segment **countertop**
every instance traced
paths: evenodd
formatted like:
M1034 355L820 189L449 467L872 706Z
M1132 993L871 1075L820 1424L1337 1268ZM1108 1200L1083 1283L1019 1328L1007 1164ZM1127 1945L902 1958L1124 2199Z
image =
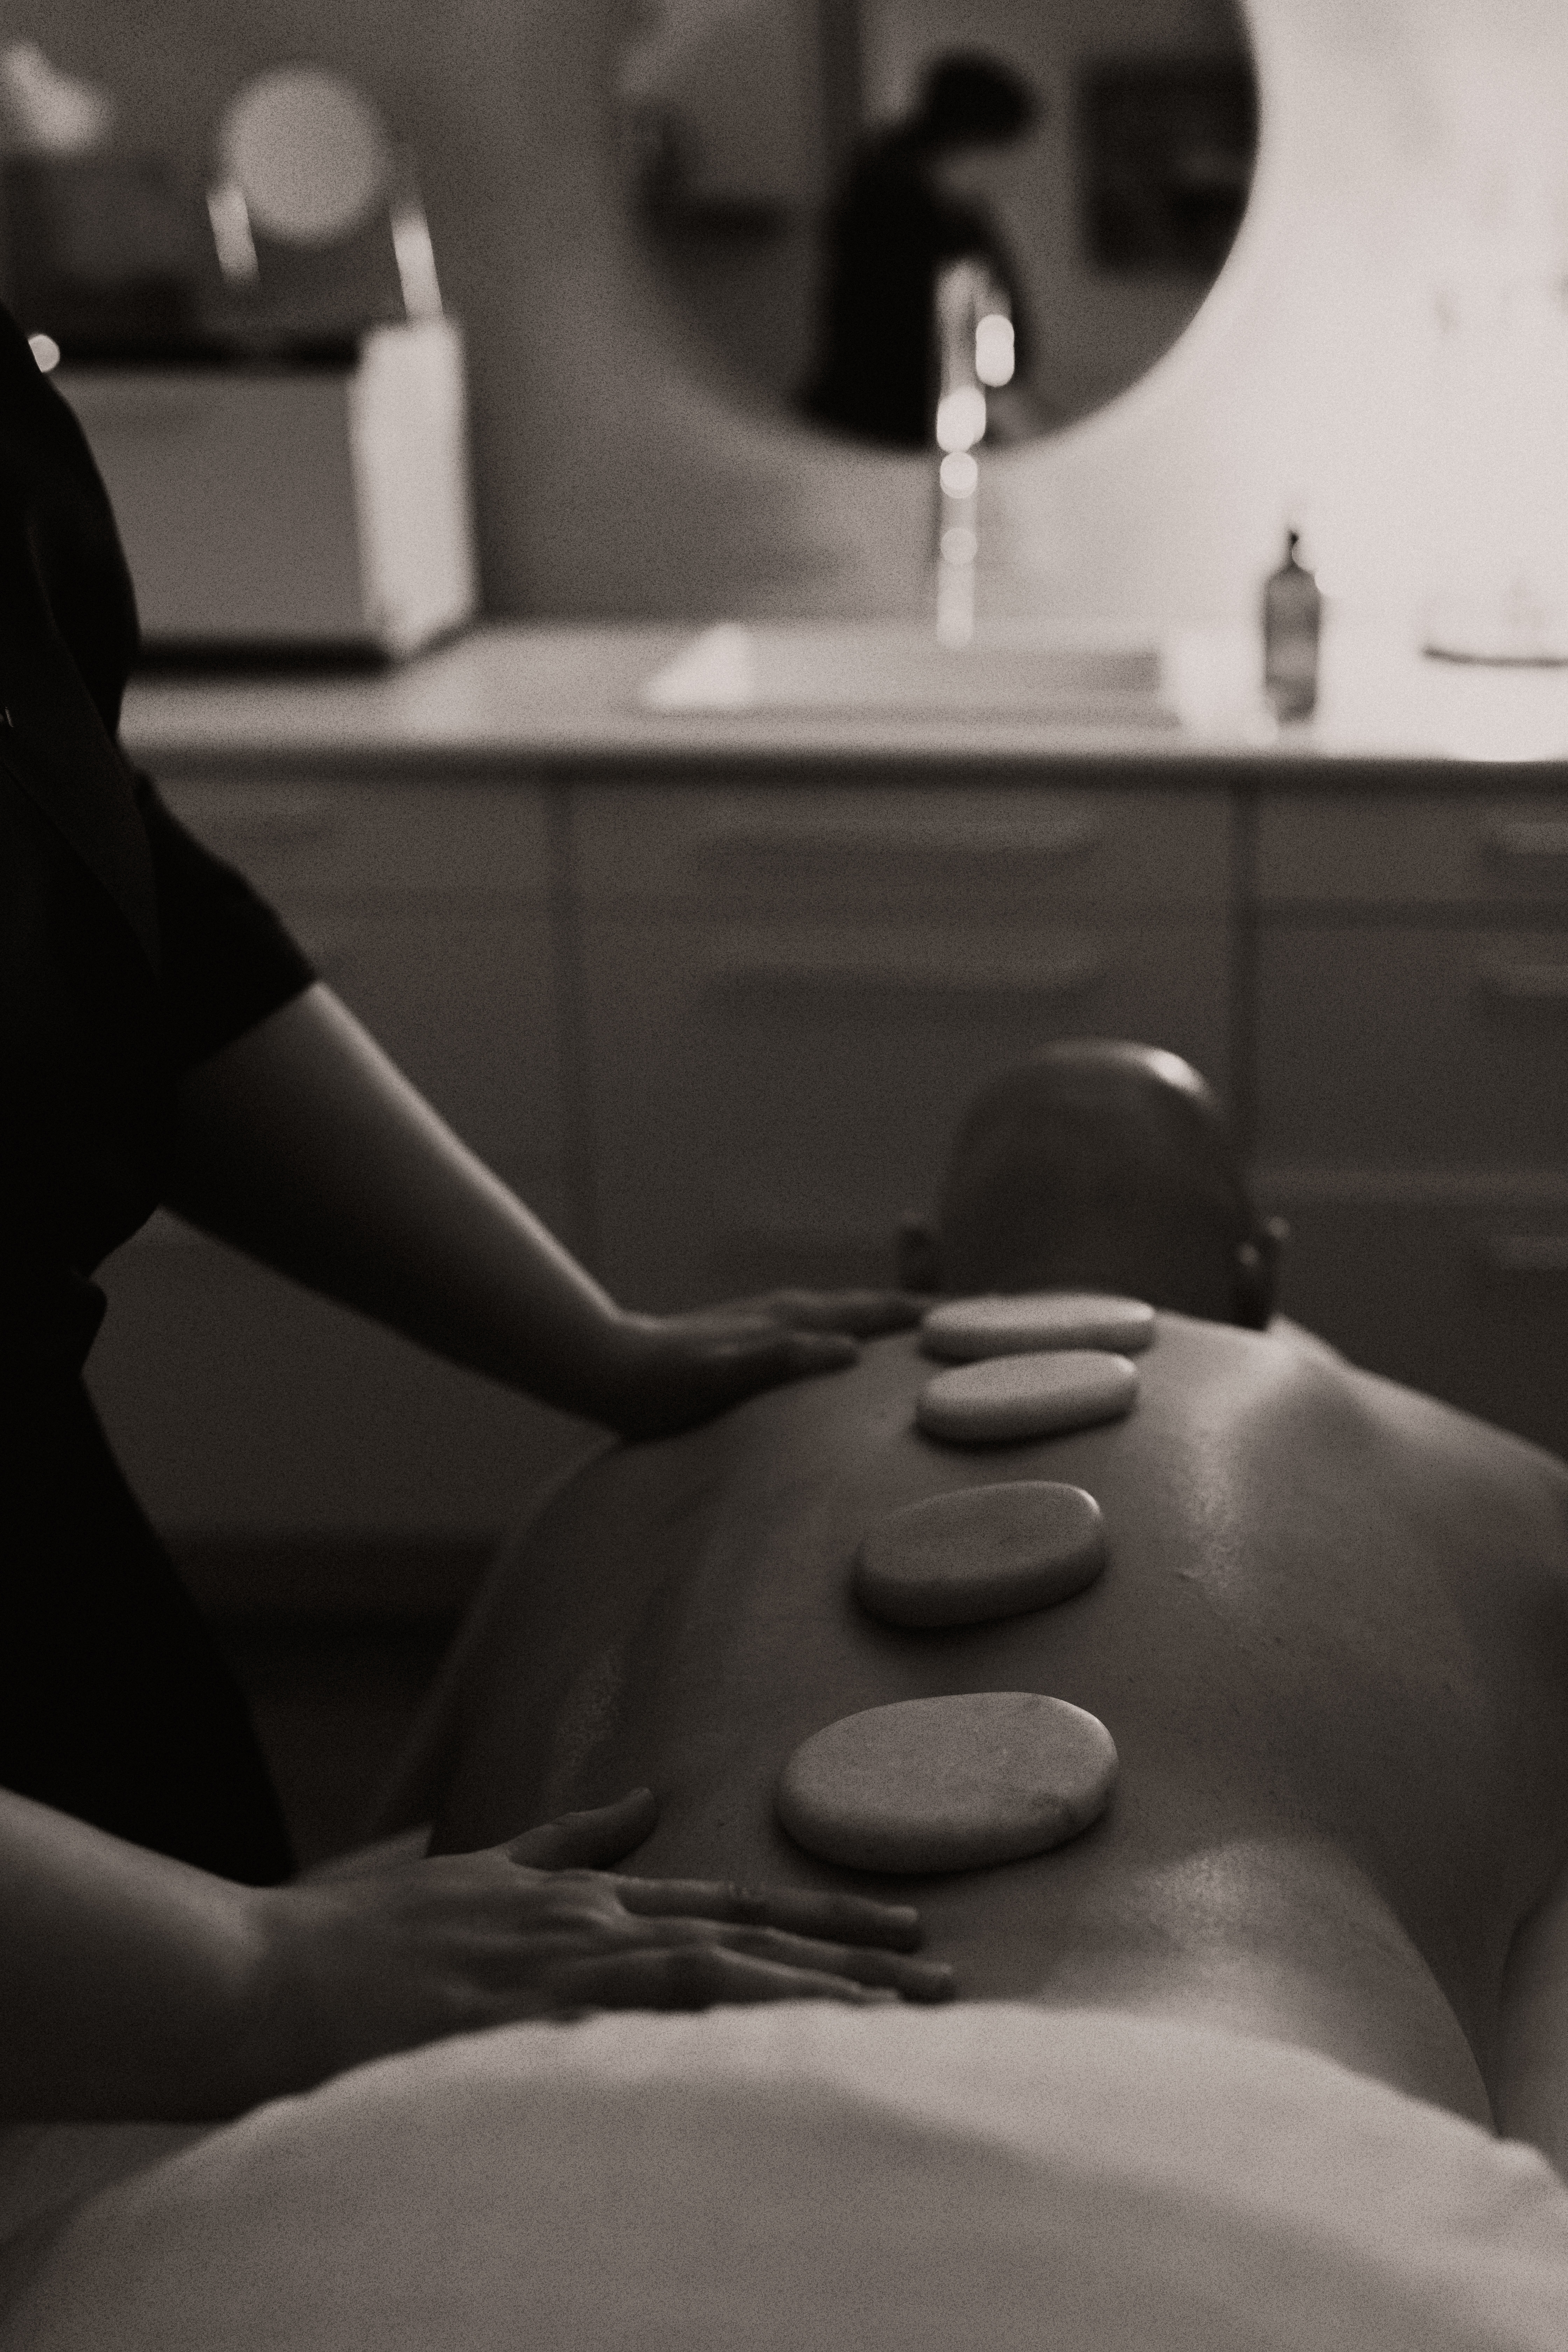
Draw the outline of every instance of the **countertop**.
M134 757L168 772L218 767L312 766L355 771L692 773L892 768L1111 773L1194 784L1273 779L1349 785L1364 768L1384 781L1477 785L1499 771L1499 782L1568 788L1568 668L1493 668L1426 659L1399 631L1336 620L1326 634L1318 712L1312 719L1281 728L1261 706L1257 641L1243 631L1175 632L1162 642L1177 724L1070 723L1026 712L813 709L658 709L642 699L647 684L698 635L694 626L490 625L387 671L142 674L127 696L123 736ZM756 625L757 638L790 636L796 655L810 625Z

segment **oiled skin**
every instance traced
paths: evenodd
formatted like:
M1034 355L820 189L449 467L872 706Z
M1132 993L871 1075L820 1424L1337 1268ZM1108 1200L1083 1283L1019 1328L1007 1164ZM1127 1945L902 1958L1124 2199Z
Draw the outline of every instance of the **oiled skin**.
M1119 1424L1024 1445L960 1452L915 1433L911 1406L932 1367L908 1336L877 1342L848 1373L774 1391L691 1435L602 1456L559 1496L501 1572L456 1678L435 1844L441 1851L484 1845L531 1822L648 1783L663 1807L658 1830L626 1867L638 1874L847 1885L920 1904L928 1954L954 1963L961 1994L1155 2009L1302 2043L1481 2121L1489 2120L1501 1976L1512 1937L1568 1858L1568 1471L1548 1455L1292 1340L1163 1314L1132 1416ZM773 1820L773 1782L797 1742L843 1714L904 1697L1010 1687L1054 1693L1099 1715L1118 1743L1121 1775L1109 1816L1073 1844L1009 1867L916 1881L837 1872L796 1851ZM881 1512L956 1486L1044 1476L1085 1486L1104 1509L1110 1565L1097 1585L1063 1605L988 1627L919 1633L880 1625L853 1601L847 1571L862 1531Z

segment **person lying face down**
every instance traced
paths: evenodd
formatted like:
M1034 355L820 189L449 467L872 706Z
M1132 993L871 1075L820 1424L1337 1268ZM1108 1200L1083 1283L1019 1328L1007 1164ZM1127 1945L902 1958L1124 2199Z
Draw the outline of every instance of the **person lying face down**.
M515 1822L607 1801L636 1781L658 1792L661 1818L632 1865L642 1878L705 1876L918 1900L930 1958L952 1964L959 1995L1153 2014L1296 2044L1568 2158L1568 1472L1551 1455L1352 1367L1288 1327L1267 1330L1278 1236L1250 1209L1213 1097L1174 1056L1119 1044L1060 1046L988 1089L961 1129L942 1194L939 1235L905 1242L953 1290L1062 1285L1136 1293L1159 1309L1132 1410L1119 1422L1019 1444L957 1448L922 1435L913 1412L934 1365L909 1332L879 1339L842 1378L761 1396L705 1430L599 1457L557 1496L502 1562L456 1659L435 1744L433 1852L479 1847ZM835 1868L793 1844L773 1809L779 1774L800 1743L844 1717L900 1700L1005 1691L1051 1694L1091 1713L1110 1731L1121 1763L1110 1810L1070 1843L1002 1866L915 1877ZM1026 1479L1076 1485L1100 1503L1109 1557L1099 1580L1061 1604L958 1629L915 1631L868 1615L850 1589L851 1564L869 1528L921 1498Z

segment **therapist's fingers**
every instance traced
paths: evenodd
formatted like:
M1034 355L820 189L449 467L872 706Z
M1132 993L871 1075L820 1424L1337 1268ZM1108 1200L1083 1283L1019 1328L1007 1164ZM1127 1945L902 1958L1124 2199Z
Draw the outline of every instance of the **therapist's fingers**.
M795 1968L739 1954L710 1944L689 1944L671 1949L640 1950L565 1963L552 1970L552 1990L557 2003L572 2007L697 2011L713 2006L805 1999L832 2000L854 2005L888 2005L899 1998L891 1989L867 1985L825 1970Z
M919 1948L921 1933L918 1912L912 1906L889 1904L851 1894L700 1881L640 1879L617 1874L613 1882L616 1894L625 1909L641 1916L696 1917L731 1925L776 1927L840 1944L875 1945L906 1952Z
M779 1324L799 1331L837 1332L866 1339L906 1328L919 1321L931 1301L907 1291L861 1288L837 1291L781 1290L734 1304L738 1309L764 1314Z
M672 1434L703 1423L763 1391L809 1376L847 1370L858 1360L858 1343L847 1334L787 1330L756 1318L746 1326L685 1335L686 1360L672 1366L657 1388L626 1404L615 1417L615 1424L627 1438L645 1439Z
M709 1945L746 1958L811 1973L847 1978L859 1984L889 1988L910 2000L931 2002L951 1999L956 1987L952 1969L946 1964L920 1959L876 1947L834 1943L771 1927L727 1927L696 1919L647 1920L636 1932L640 1945L656 1949L675 1949L692 1945Z
M646 1841L658 1820L658 1805L651 1791L643 1787L605 1806L570 1813L533 1828L507 1843L501 1850L512 1864L545 1870L607 1868Z
M848 1332L830 1328L812 1329L778 1325L766 1325L739 1339L719 1357L738 1381L751 1381L758 1389L822 1370L847 1368L858 1360L859 1349Z

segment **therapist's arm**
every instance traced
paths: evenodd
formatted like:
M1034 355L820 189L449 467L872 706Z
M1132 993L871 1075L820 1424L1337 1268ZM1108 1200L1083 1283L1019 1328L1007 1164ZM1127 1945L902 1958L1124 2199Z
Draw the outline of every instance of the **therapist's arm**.
M256 1890L149 1852L3 1789L0 1795L0 2121L214 2120L312 2085L350 2066L447 2036L500 2024L612 2008L687 2008L805 1998L856 2003L948 1998L951 1971L905 1956L920 1942L915 1913L854 1895L626 1878L604 1868L646 1839L658 1814L649 1791L538 1828L489 1852L407 1864L360 1878Z
M767 1387L855 1360L855 1338L912 1322L919 1305L898 1293L800 1295L661 1318L622 1310L512 1192L455 1136L330 991L319 983L185 1075L180 1092L174 1159L164 1198L180 1214L289 1276L367 1314L454 1360L634 1436L652 1435L693 1424Z

